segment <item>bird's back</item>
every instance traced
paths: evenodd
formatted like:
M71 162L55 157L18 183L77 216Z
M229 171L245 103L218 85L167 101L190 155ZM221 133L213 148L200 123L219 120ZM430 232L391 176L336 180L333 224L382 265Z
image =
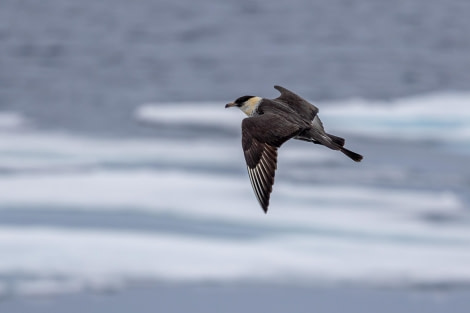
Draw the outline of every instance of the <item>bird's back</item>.
M300 114L289 105L283 102L276 99L263 99L258 108L259 114L272 114L277 116L279 122L288 123L292 123L297 125L302 128L309 128L311 120Z

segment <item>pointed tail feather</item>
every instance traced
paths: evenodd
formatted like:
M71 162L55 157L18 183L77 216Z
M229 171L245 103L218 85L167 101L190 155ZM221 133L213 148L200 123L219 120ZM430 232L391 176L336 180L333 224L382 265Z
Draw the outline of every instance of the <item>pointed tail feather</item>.
M329 134L326 134L334 143L342 147L343 147L345 143L345 139L340 137Z
M347 149L342 147L340 150L340 151L350 158L356 162L360 162L363 158L363 156L354 152L351 151Z
M363 156L344 148L345 139L334 135L328 134L324 132L313 129L308 129L310 130L305 131L296 137L296 139L303 140L323 145L333 150L339 150L354 161L359 162L363 159Z

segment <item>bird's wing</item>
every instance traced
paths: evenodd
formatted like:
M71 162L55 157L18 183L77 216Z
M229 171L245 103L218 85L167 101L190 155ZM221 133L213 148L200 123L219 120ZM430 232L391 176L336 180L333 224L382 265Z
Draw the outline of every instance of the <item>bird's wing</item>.
M276 115L272 114L266 114L254 117L246 118L242 121L242 143L249 176L252 186L258 201L265 212L267 212L270 196L274 182L275 171L277 167L277 150L284 142L298 134L301 130L300 127L292 123L285 122Z
M284 103L291 107L295 111L300 115L310 121L312 121L316 115L319 111L317 107L307 101L296 94L285 88L277 85L273 87L282 94L277 98L273 100L279 101Z

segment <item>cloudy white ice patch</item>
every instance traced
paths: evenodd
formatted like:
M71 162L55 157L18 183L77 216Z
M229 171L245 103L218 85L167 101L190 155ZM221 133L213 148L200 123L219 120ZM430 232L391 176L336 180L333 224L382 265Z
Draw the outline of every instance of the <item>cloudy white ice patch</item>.
M139 210L147 212L164 213L204 218L214 218L228 221L275 223L298 225L307 225L323 223L344 227L343 214L355 216L358 222L367 218L376 222L364 227L374 229L378 221L401 224L400 219L406 220L424 214L441 213L450 217L465 213L463 204L458 195L451 192L443 192L392 190L362 186L332 185L305 183L301 186L280 181L276 185L276 189L272 196L269 221L260 220L260 211L247 177L243 176L228 177L223 175L167 170L115 170L111 171L99 170L99 171L45 174L26 174L10 176L0 176L0 209L11 210L18 208L55 208L59 210L73 209L88 210ZM354 228L355 222L351 220L345 223Z
M210 282L230 282L237 281L287 283L297 283L315 285L326 283L354 283L384 286L430 285L443 283L454 284L468 283L470 279L470 250L463 244L432 245L403 244L396 242L378 242L324 238L320 240L303 236L282 236L253 240L226 240L155 234L35 228L0 227L0 246L3 252L0 261L0 276L18 272L24 277L14 284L4 283L3 290L14 294L44 294L92 289L103 290L117 288L131 281Z
M468 105L470 98L470 94L460 93L435 94L411 97L387 101L350 100L333 103L329 106L325 104L324 116L330 120L332 126L340 130L359 134L363 136L381 138L415 140L440 140L453 142L470 141L470 109Z
M240 126L240 120L235 119L233 115L228 113L231 111L224 111L224 103L209 102L201 103L194 102L192 103L182 102L184 103L168 103L154 104L150 103L144 104L137 109L134 116L139 120L148 122L152 122L168 124L179 124L190 125L192 124L207 125L226 126L231 127ZM240 117L244 117L244 114L238 110L232 110L240 115Z
M20 114L16 112L10 112L0 111L0 131L16 130L26 125L26 119Z
M0 168L14 170L33 170L84 169L103 165L116 166L133 166L141 164L179 164L191 162L206 164L226 164L239 148L223 142L216 146L209 140L195 140L191 142L190 153L188 153L188 146L183 143L168 139L108 139L90 138L67 134L55 133L0 133Z
M189 141L168 138L148 139L115 139L89 138L81 136L59 133L43 133L23 132L19 133L5 132L0 132L0 170L21 171L65 171L88 170L105 166L112 167L134 167L151 166L170 167L187 165L211 168L226 167L239 163L243 164L243 153L240 145L231 141L209 138L200 138ZM312 150L310 154L306 155L294 147L285 153L284 160L298 161L306 158L311 162L321 162L329 158L327 151L318 149Z
M350 135L357 135L363 137L413 140L442 140L454 142L470 141L470 108L468 104L470 100L470 94L462 93L449 93L418 96L386 101L358 99L318 102L312 101L320 110L319 114L327 130L335 134L335 131ZM154 123L194 124L209 125L234 129L240 129L240 119L246 117L237 110L226 111L222 103L212 103L150 104L142 105L135 113L136 118L142 121Z

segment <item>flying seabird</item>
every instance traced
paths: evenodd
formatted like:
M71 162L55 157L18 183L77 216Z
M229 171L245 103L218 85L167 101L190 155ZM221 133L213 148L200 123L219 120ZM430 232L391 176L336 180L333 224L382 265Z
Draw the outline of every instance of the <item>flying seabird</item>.
M226 104L224 108L237 107L249 117L242 120L242 145L251 184L258 201L265 213L267 213L269 201L277 165L277 150L283 143L292 138L323 145L331 149L340 151L353 160L359 163L363 158L363 156L344 148L345 139L326 133L321 121L318 116L319 109L296 94L280 86L274 86L281 94L277 99L268 99L249 95L240 97L233 102Z

